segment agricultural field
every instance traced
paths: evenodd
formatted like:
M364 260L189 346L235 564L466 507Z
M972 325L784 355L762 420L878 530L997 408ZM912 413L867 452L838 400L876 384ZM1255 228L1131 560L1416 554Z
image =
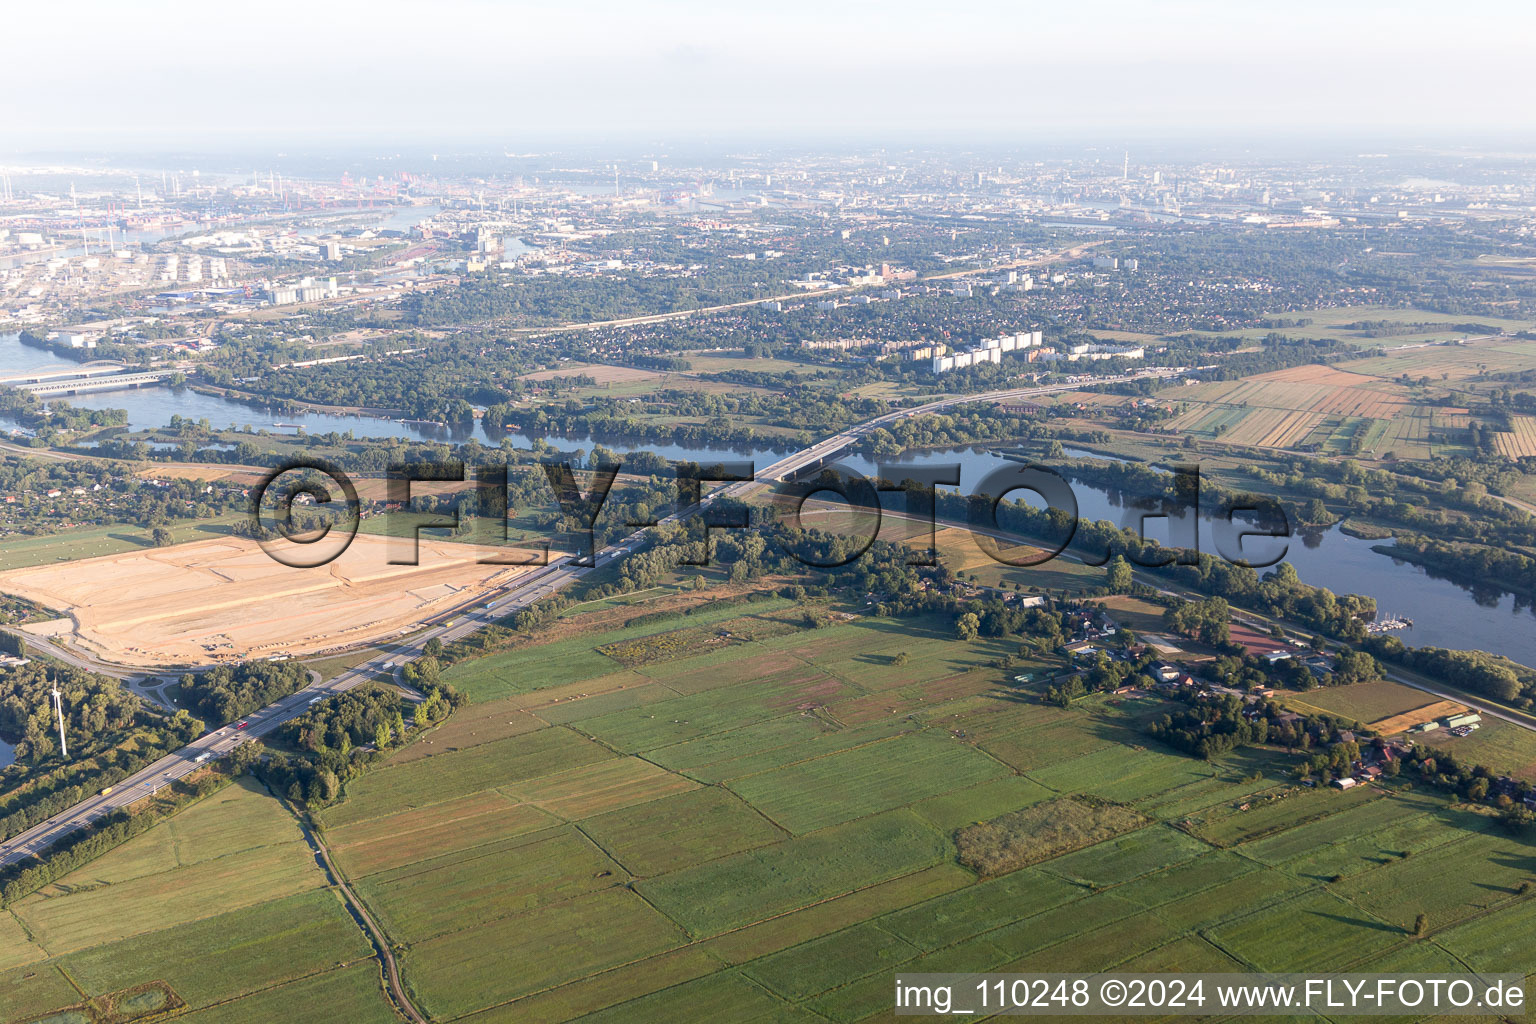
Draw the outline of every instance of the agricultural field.
M589 377L599 386L652 381L664 376L656 371L600 364L571 364L557 369L538 371L521 375L520 380L541 382L573 379L580 377Z
M841 609L824 628L795 627L791 606L776 600L724 605L628 626L624 607L601 602L550 627L551 639L453 667L478 699L347 785L345 799L313 815L338 869L390 939L412 1002L433 1021L529 1022L693 1020L886 1020L893 971L960 970L1378 969L1423 963L1500 967L1515 953L1494 921L1518 928L1535 909L1536 843L1407 780L1346 791L1298 786L1283 751L1244 749L1207 763L1150 741L1141 724L1170 709L1159 697L1088 696L1065 708L1044 705L995 661L1015 646L997 639L959 640L944 619L892 620ZM369 945L321 874L291 814L257 786L226 789L0 915L0 986L12 981L21 995L1 1023L79 1003L83 998L164 983L195 1022L293 1018L317 998L348 1020L384 1021L391 1013ZM1375 721L1423 706L1423 695L1389 683L1298 694L1298 699ZM1061 668L1053 655L1026 661L1042 677ZM699 632L738 637L727 647L698 644ZM1153 616L1153 609L1112 598L1121 614ZM688 650L646 641L683 633ZM202 956L240 947L208 969Z
M1450 407L1429 407L1414 405L1392 420L1372 420L1360 435L1359 449L1362 455L1382 457L1389 453L1397 458L1420 459L1457 450L1463 446L1450 438L1458 437L1468 426L1467 410ZM1432 439L1432 430L1439 439Z
M1285 696L1285 704L1305 713L1325 712L1364 723L1386 722L1392 718L1435 703L1435 699L1420 691L1388 679L1346 686L1321 688Z
M1518 458L1536 455L1536 417L1515 415L1510 417L1512 430L1508 432L1497 432L1493 437L1501 454L1511 458Z
M1373 437L1386 435L1399 418L1416 419L1416 409L1400 385L1362 372L1345 372L1332 367L1305 365L1233 381L1208 382L1165 389L1158 397L1188 407L1167 424L1177 431L1248 446L1283 449L1310 448L1341 450L1358 436L1362 443Z
M1451 956L1439 936L1470 950L1491 944L1470 928L1490 915L1515 920L1533 905L1519 881L1536 875L1536 847L1426 789L1306 790L1282 771L1284 753L1242 750L1214 763L1195 760L1151 743L1138 724L1164 707L1156 698L1085 697L1069 709L1041 706L992 665L1001 644L957 641L943 623L856 616L820 629L757 633L731 646L621 664L598 649L671 632L775 621L778 609L746 604L703 624L693 616L557 639L454 668L468 676L498 658L548 685L480 685L480 700L351 785L344 801L318 815L339 866L398 947L406 987L433 1020L629 1022L711 1010L717 1020L883 1018L891 971L1200 967L1238 970L1352 966ZM1374 720L1416 706L1396 690L1376 686L1304 694ZM1469 881L1430 896L1424 874L1446 870ZM541 657L586 666L552 681L536 671ZM1429 935L1411 934L1418 913L1430 915Z
M739 355L732 355L713 352L690 351L683 354L691 366L691 373L718 373L749 368L756 372L773 373L796 373L807 374L810 368L808 364L796 361L764 357L747 359Z
M321 992L339 1019L384 1023L394 1019L369 942L328 885L293 815L260 786L247 780L216 792L82 868L0 912L0 1021L8 1024L117 993L113 1003L122 1011L146 997L124 994L152 988L171 993L167 1005L184 1007L185 1016L198 1021L260 1021L280 1007L302 1006Z
M1442 381L1459 382L1491 374L1518 372L1536 368L1536 342L1511 337L1463 344L1431 344L1420 347L1392 348L1403 343L1401 339L1391 339L1386 344L1388 350L1385 355L1336 364L1338 369L1390 379L1405 375L1414 379L1428 377L1434 384Z

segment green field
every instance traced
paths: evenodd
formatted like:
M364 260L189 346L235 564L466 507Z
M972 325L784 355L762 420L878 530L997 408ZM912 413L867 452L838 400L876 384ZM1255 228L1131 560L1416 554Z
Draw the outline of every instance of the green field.
M1414 688L1387 679L1347 686L1321 688L1286 698L1286 703L1305 712L1309 708L1324 711L1366 724L1434 703L1439 699Z
M456 665L443 674L445 679L477 700L484 700L597 677L625 667L618 662L599 652L597 648L673 631L685 626L704 626L743 616L744 609L737 607L710 609L706 607L686 617L618 629L555 643L525 647ZM765 613L789 605L782 599L772 599L751 605L753 614Z
M243 782L214 794L0 914L0 1022L18 1021L94 997L158 981L169 986L196 1020L259 1021L323 995L340 1020L383 1021L393 1018L368 941L325 882L293 816L259 786Z
M852 1022L887 1018L894 971L1432 969L1503 967L1526 952L1511 936L1532 921L1536 846L1427 788L1307 788L1295 784L1284 751L1245 749L1208 763L1151 742L1140 723L1166 709L1157 698L1086 697L1066 709L1042 705L992 662L1010 648L999 640L958 641L941 620L852 617L822 629L748 634L740 621L769 622L784 606L755 604L523 647L453 669L481 698L347 787L346 799L316 815L339 868L394 944L411 999L435 1021L515 1022L695 1020ZM317 1000L343 1019L382 1020L389 1012L367 942L318 873L289 813L250 786L193 807L0 917L0 981L18 985L17 1018L79 1001L69 977L94 994L163 979L203 1021L289 1019ZM960 842L982 823L1051 823L1063 838L984 878L963 865ZM740 641L624 668L596 647L700 628L739 631ZM1395 709L1405 696L1380 685L1301 695L1362 716ZM203 954L236 946L246 951L204 967ZM1427 914L1428 934L1412 935L1417 915ZM151 930L126 935L124 915Z
M120 524L105 526L82 526L58 533L34 536L6 536L0 546L0 571L10 570L60 561L69 561L154 548L149 529ZM241 519L237 514L202 520L176 520L166 525L176 544L228 536L232 525Z
M1311 320L1306 326L1281 327L1259 327L1220 332L1220 336L1234 336L1257 341L1273 332L1294 340L1335 339L1361 348L1392 347L1430 341L1462 339L1466 333L1450 329L1450 325L1474 322L1499 330L1518 331L1533 326L1527 321L1496 317L1452 314L1414 309L1373 306L1349 306L1312 309L1287 314L1288 318ZM1423 331L1372 338L1367 331L1345 329L1350 323L1383 321L1395 325L1426 325Z
M1488 819L1455 811L1435 793L1301 789L1275 766L1279 752L1242 750L1215 764L1192 759L1149 742L1137 723L1158 711L1157 701L1089 697L1065 711L1022 699L991 661L1004 649L995 641L957 642L941 622L862 618L622 669L595 648L677 630L673 621L511 651L498 664L538 674L541 656L560 663L517 693L469 708L477 735L460 748L407 759L362 781L345 803L325 814L344 863L395 846L414 850L434 819L446 825L442 846L358 882L395 937L408 943L405 977L430 1010L480 1021L567 1020L598 1009L597 1020L627 1021L739 1002L717 1019L862 1019L886 1013L890 972L923 970L1167 968L1252 969L1368 962L1435 947L1437 930L1526 907L1516 879L1536 871L1528 843L1488 832ZM956 831L1072 794L1121 803L1136 823L1108 839L983 881L957 865ZM1397 687L1307 694L1362 714L1394 709L1405 698ZM617 933L612 948L569 948L557 930L561 916L577 932L608 919ZM552 724L494 739L500 705ZM487 966L494 952L529 962L527 975L499 978ZM572 766L561 757L584 737L605 754ZM1430 899L1430 876L1446 870L1467 880ZM1423 940L1407 934L1419 912L1437 925ZM687 783L676 792L642 763ZM528 748L551 751L530 763L512 754ZM481 907L492 891L505 894L492 914ZM498 816L518 833L495 838ZM461 669L484 678L488 660Z

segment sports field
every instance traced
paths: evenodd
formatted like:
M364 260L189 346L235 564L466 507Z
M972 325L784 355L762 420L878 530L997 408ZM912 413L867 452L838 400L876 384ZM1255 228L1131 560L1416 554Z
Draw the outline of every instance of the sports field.
M526 570L479 562L483 558L505 557L505 550L422 539L418 565L391 565L390 557L410 556L408 542L360 534L336 561L316 568L293 568L275 561L253 541L230 537L0 572L0 590L38 603L68 618L68 638L88 650L119 664L153 667L205 663L284 653L309 654L375 641L472 601Z

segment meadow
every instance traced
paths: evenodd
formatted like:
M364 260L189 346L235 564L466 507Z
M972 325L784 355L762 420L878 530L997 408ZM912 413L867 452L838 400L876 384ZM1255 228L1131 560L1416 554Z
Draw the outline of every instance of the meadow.
M1430 342L1463 340L1467 332L1455 329L1456 325L1472 322L1497 330L1515 332L1531 328L1531 322L1507 318L1441 313L1417 309L1370 306L1320 307L1295 313L1295 318L1311 321L1304 325L1248 328L1236 331L1224 331L1211 336L1234 336L1256 341L1273 333L1292 340L1334 339L1359 348L1393 347ZM1351 324L1378 322L1400 329L1421 328L1387 336L1372 336L1372 329L1351 328Z
M10 1024L91 999L156 982L165 984L184 1005L182 1014L200 1022L266 1020L283 1008L311 1006L321 996L336 1018L371 1023L396 1019L382 990L380 969L368 942L319 869L293 815L259 785L248 780L216 792L105 855L0 913L0 1021Z
M893 971L1014 969L1373 969L1370 965L1450 958L1441 933L1471 945L1495 940L1466 930L1489 915L1525 915L1531 903L1520 882L1536 874L1536 848L1432 792L1399 784L1349 792L1296 786L1281 751L1240 750L1215 763L1195 760L1149 741L1139 724L1164 706L1154 698L1085 697L1068 709L1043 706L992 663L1009 648L996 640L958 641L942 622L856 615L820 629L749 632L778 609L723 607L707 628L756 638L626 666L600 650L702 624L700 616L594 631L455 667L483 699L352 786L346 801L320 815L343 868L402 950L405 983L433 1019L479 1022L686 1019L734 1021L885 1019ZM1114 810L1110 819L994 875L966 867L958 842L981 824L1056 819L1072 797ZM1375 717L1413 703L1394 689L1305 695ZM1429 934L1411 934L1417 914L1429 914Z
M1428 377L1435 383L1443 379L1458 382L1490 374L1522 371L1536 368L1536 344L1524 339L1504 338L1460 344L1435 344L1416 347L1401 347L1411 343L1403 339L1388 339L1385 343L1387 354L1336 364L1341 370L1390 378L1406 375L1412 378Z
M29 536L19 535L7 536L0 548L0 571L57 563L100 556L118 555L155 548L149 529L122 524L101 526L80 526L62 532ZM213 519L174 521L166 526L177 544L230 536L232 527L241 517L231 515Z
M1508 935L1533 919L1536 845L1406 779L1350 791L1298 786L1283 751L1243 749L1209 763L1161 747L1140 724L1170 708L1157 698L1099 695L1048 707L994 663L1014 646L996 639L961 641L942 619L889 620L853 611L821 628L762 628L794 621L783 605L759 601L626 627L623 608L596 605L521 647L452 668L478 699L349 785L345 799L314 816L340 870L390 938L413 1002L435 1022L859 1021L888 1019L892 973L936 970L1405 970L1454 964L1495 969L1525 955ZM0 985L13 979L24 998L6 1022L80 1001L70 979L94 994L164 980L198 1022L290 1018L312 1004L348 1020L380 1020L390 1013L367 942L316 868L289 812L255 787L227 791L237 806L198 805L0 916ZM1413 696L1376 685L1299 695L1339 711L1377 718L1413 706ZM623 663L600 650L701 627L742 641ZM1010 861L966 856L980 841L1007 852L1010 835L1027 843ZM203 950L243 949L208 968ZM1135 603L1113 602L1128 617L1150 614ZM1048 655L1033 659L1042 673L1060 666ZM571 636L587 617L605 626ZM146 932L124 934L123 913Z

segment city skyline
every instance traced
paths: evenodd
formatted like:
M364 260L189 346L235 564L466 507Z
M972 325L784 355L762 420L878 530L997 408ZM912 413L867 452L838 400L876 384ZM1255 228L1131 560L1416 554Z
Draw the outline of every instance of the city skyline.
M1472 4L1476 16L1450 19L1430 4L1288 5L1282 15L1201 1L1168 5L1104 4L1090 10L974 3L937 9L905 2L721 10L685 1L640 10L603 0L564 7L457 0L427 9L395 3L317 8L281 0L259 13L164 2L128 9L93 2L67 27L36 6L10 15L15 36L39 43L10 54L0 84L25 100L0 115L0 129L13 146L306 140L444 139L563 140L610 137L998 140L1026 137L1309 136L1521 139L1536 128L1519 79L1530 11L1500 0Z

